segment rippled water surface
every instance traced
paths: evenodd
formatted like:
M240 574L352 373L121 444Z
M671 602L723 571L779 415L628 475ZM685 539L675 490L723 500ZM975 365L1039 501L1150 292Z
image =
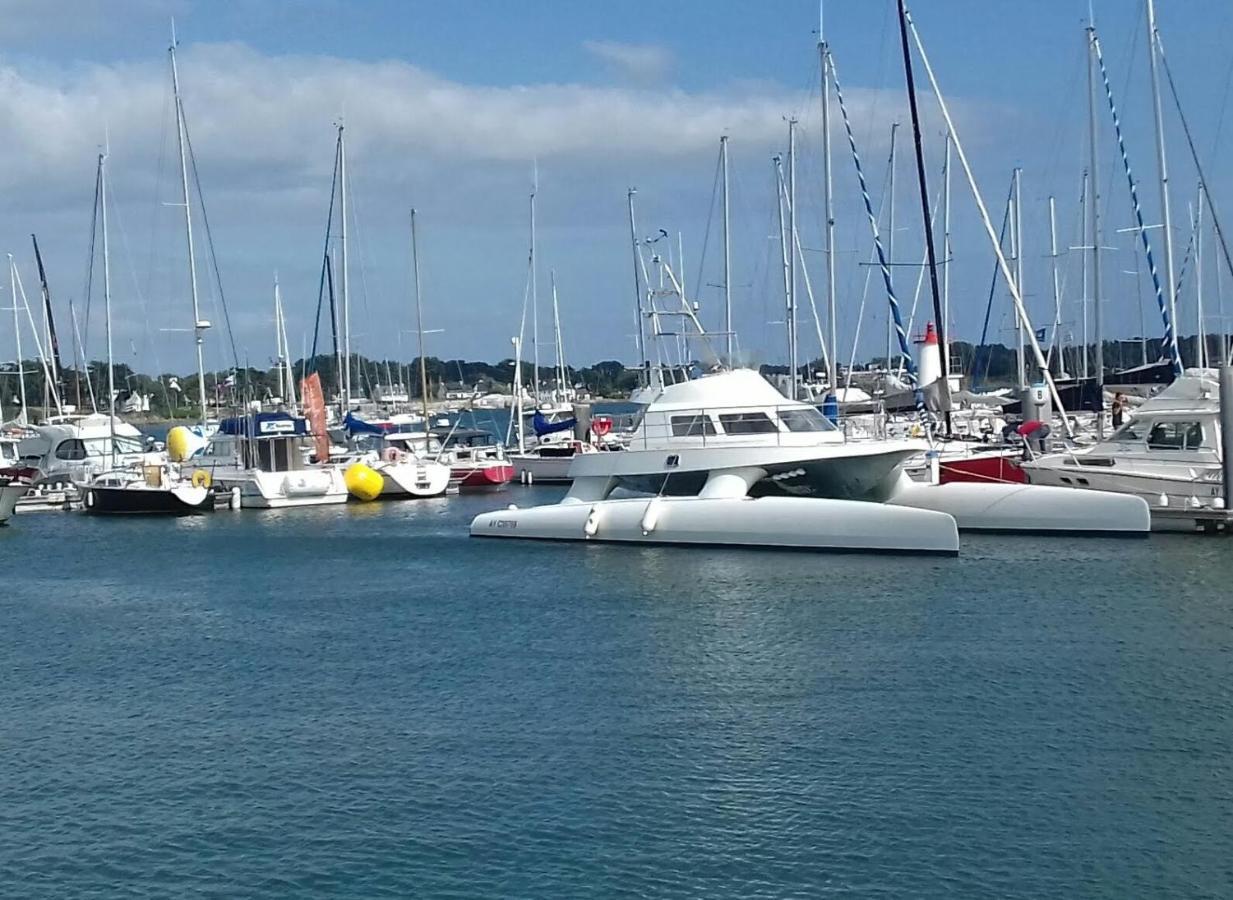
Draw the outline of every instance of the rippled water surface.
M495 496L165 521L29 513L0 531L0 686L0 895L18 897L816 897L831 894L900 897L1227 897L1233 895L1233 542L1157 536L1141 542L966 537L961 557L950 560L470 541L464 527L474 513L506 502L554 499L547 488Z

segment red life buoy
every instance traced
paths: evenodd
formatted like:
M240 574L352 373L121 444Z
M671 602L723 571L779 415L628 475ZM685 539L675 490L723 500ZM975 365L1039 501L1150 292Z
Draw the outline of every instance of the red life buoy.
M394 447L388 447L383 449L381 454L382 458L385 462L394 463L399 461L401 455L399 450Z
M598 437L603 437L611 431L613 422L611 418L606 416L600 416L592 419L591 426L593 433Z

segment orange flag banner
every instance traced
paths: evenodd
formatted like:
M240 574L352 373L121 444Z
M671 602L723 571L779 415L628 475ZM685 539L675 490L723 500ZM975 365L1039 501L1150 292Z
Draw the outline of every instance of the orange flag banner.
M319 463L327 462L329 458L330 439L327 432L324 396L319 374L314 372L301 381L301 394L304 414L315 440L315 455Z

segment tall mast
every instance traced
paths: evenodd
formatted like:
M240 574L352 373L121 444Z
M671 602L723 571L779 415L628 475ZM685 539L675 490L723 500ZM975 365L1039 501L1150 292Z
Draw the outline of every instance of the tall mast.
M1081 318L1081 334L1082 342L1080 368L1080 376L1084 381L1089 377L1088 356L1089 336L1088 332L1089 276L1089 259L1087 251L1081 254L1082 268L1082 294L1080 302ZM1082 239L1090 239L1089 220L1090 216L1089 175L1088 170L1084 169L1082 179L1081 205L1082 209Z
M796 306L797 284L797 268L795 246L790 242L788 251L790 284L788 318L790 380L790 399L795 400L799 397L798 380L798 346L796 330L797 323ZM789 241L793 243L796 234L795 133L797 122L796 118L789 118L788 173L788 212L789 222L788 229Z
M937 274L937 263L926 171L915 85L913 74L904 0L899 0L899 16L904 64L913 129L914 144L932 298L942 365L941 382L942 409L944 413L946 432L951 433L949 390L949 364L948 341ZM946 146L949 151L949 138Z
M282 400L286 400L285 360L283 352L281 328L280 292L277 271L274 276L273 292L274 312L274 325L276 341L276 363L278 375L278 397Z
M776 154L773 158L780 239L783 282L785 301L785 319L789 343L789 384L791 393L790 398L796 399L794 374L791 363L792 350L791 323L793 314L792 303L790 266L789 257L794 251L790 248L784 209L786 189L781 155Z
M8 254L10 273L10 290L13 307L14 329L17 360L17 370L19 385L20 414L17 421L22 424L28 424L28 413L24 364L22 359L20 319L19 320L15 267L12 254Z
M536 405L540 404L540 363L538 333L538 311L536 241L535 203L537 188L537 170L530 196L530 247L529 256L531 287L532 315L533 375L533 391Z
M1195 263L1197 318L1197 339L1198 343L1197 352L1197 365L1201 368L1208 367L1204 321L1203 286L1203 253L1202 248L1204 197L1201 187L1197 199L1197 210L1194 217L1195 239Z
M833 201L833 179L830 116L830 68L828 64L829 47L824 36L824 21L820 3L819 14L819 36L818 47L822 77L821 97L824 181L825 249L827 272L827 306L829 327L828 370L828 388L833 395L837 390L837 320L836 275L834 237L835 233L835 215Z
M895 223L896 173L896 158L897 144L896 140L899 123L895 122L891 125L889 174L888 189L888 216L886 248L888 265L894 266ZM886 369L889 374L891 365L893 338L893 319L888 313L886 333Z
M203 351L203 334L208 325L200 315L192 224L189 185L187 175L187 163L184 118L178 82L178 72L175 53L177 42L173 26L172 41L169 51L171 65L179 151L181 166L182 196L185 219L185 228L189 268L189 273L198 375L199 399L203 431L207 420L206 394ZM106 205L105 200L103 206L105 223Z
M556 378L560 401L564 402L567 398L566 375L560 324L559 309L555 273L555 269L551 269L550 273L553 315L555 352L556 358Z
M733 334L732 311L730 241L728 136L724 135L720 139L723 198L723 216L724 315L724 322L726 357L724 362L730 369L733 365Z
M951 194L951 136L948 131L945 142L943 171L944 175L943 227L942 318L944 325L943 333L946 337L944 348L946 369L943 374L949 379L950 343L952 339L950 307L951 257L952 252L950 226Z
M1065 373L1064 355L1061 355L1058 343L1058 335L1061 319L1061 302L1059 277L1057 261L1058 253L1055 208L1055 198L1051 195L1048 199L1050 231L1050 254L1054 308L1053 339L1050 346L1049 360L1051 363L1054 349L1058 347L1059 357L1059 373Z
M1147 0L1146 5L1151 81L1154 112L1156 144L1164 235L1167 296L1171 322L1177 323L1177 303L1170 201L1168 186L1169 181L1158 70L1157 47L1158 38L1154 8L1154 0Z
M64 372L51 302L50 291L43 262L36 235L31 234L32 242L39 275L44 312L47 328L48 352L49 362L52 367L55 384L61 388L60 393L63 394L62 381Z
M348 198L344 133L344 125L338 124L338 147L340 206L340 252L342 317L344 367L342 377L344 412L350 409L352 398L352 366L349 291L349 272L347 252Z
M1091 254L1092 322L1094 346L1093 365L1098 406L1097 431L1099 438L1104 435L1103 411L1104 359L1101 299L1101 242L1098 152L1098 131L1096 121L1096 80L1097 50L1094 20L1090 20L1088 28L1089 55L1088 64L1089 104L1089 148L1090 156L1087 189L1090 231L1087 237Z
M109 444L112 466L115 466L115 413L114 406L116 394L114 376L113 339L112 329L110 277L109 238L107 214L107 196L106 153L101 153L98 160L99 174L99 197L102 235L106 345L107 363L107 409L110 437ZM202 392L204 396L204 386Z
M1021 169L1017 167L1014 171L1014 189L1015 201L1014 232L1015 270L1016 286L1020 296L1024 296L1023 277L1023 253L1021 183ZM1017 383L1021 391L1026 388L1024 333L1023 321L1016 316L1016 349Z
M429 402L424 337L421 288L416 223L416 210L411 208L411 231L413 272L416 307L416 321L418 344L422 407L422 412L427 430L429 419ZM520 394L521 387L516 378L515 391Z
M627 193L628 214L635 281L636 303L636 342L638 354L638 368L641 373L646 374L646 367L649 362L646 357L645 338L643 323L643 290L641 278L641 264L639 244L636 229L634 209L634 197L637 189L630 188Z

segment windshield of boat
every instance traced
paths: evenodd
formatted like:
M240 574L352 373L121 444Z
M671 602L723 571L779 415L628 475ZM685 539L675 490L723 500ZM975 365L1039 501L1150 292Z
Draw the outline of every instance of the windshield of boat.
M781 409L778 414L789 432L824 432L836 430L836 426L829 420L815 409L808 407Z

